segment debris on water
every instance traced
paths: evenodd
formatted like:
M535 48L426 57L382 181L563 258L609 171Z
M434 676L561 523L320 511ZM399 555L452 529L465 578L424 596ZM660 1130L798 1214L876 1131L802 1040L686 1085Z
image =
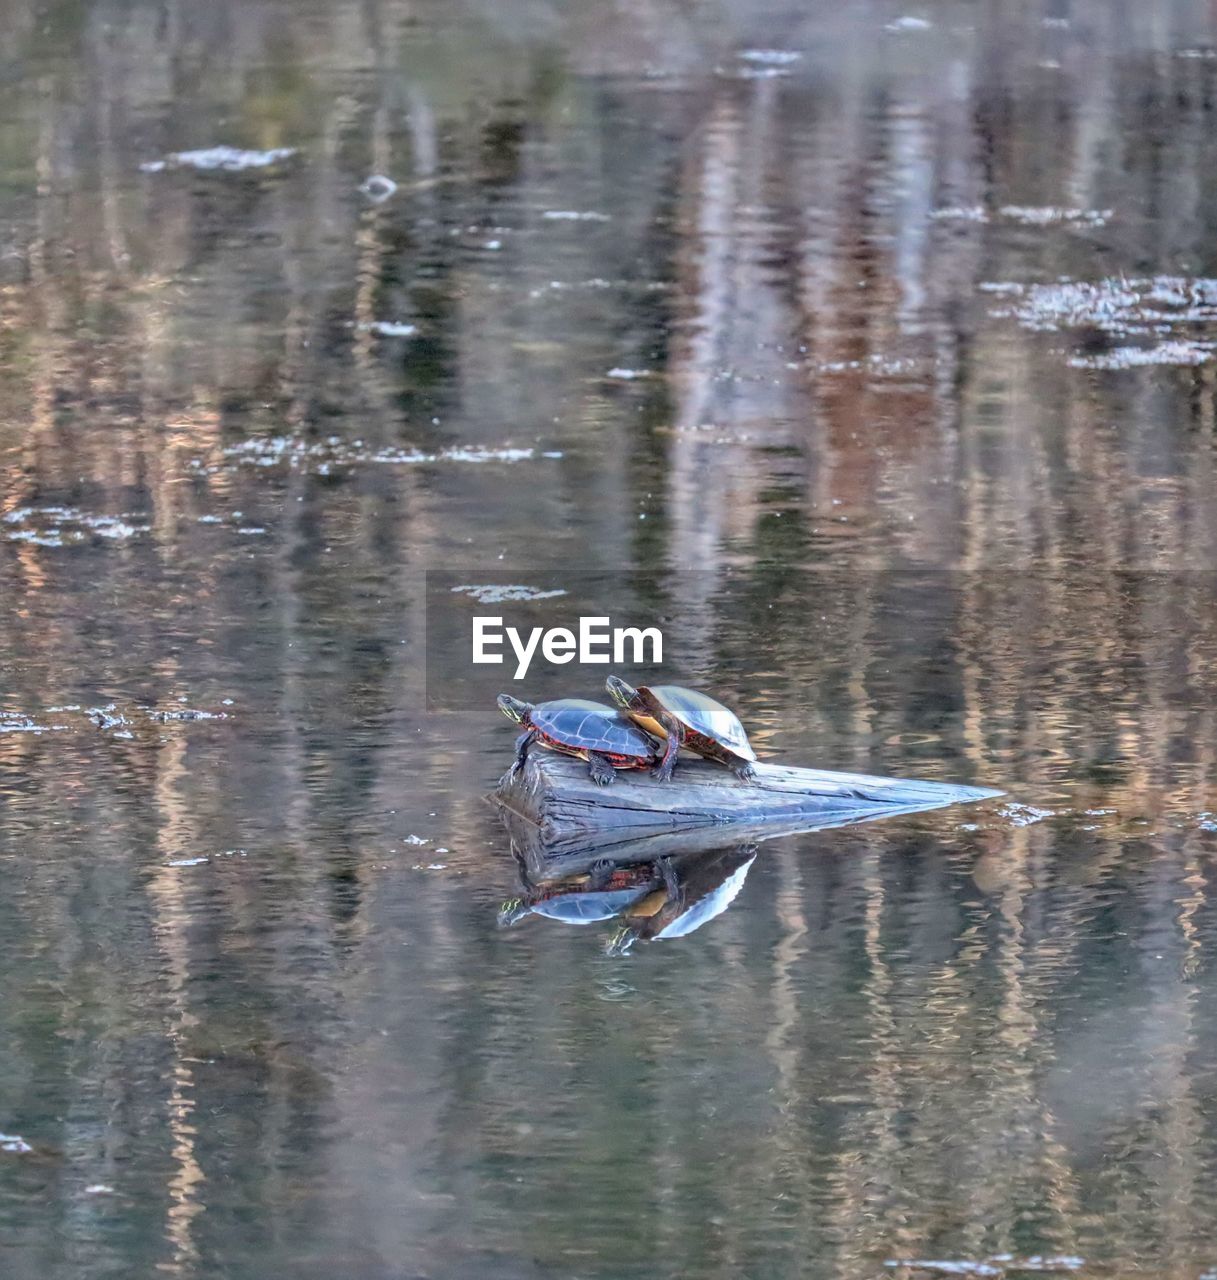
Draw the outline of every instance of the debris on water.
M762 80L787 77L792 73L788 66L760 64L752 62L747 62L742 65L736 64L727 68L719 68L716 73L722 77L748 81L753 80Z
M1032 825L1057 815L1051 810L1018 803L1004 805L999 811L1000 816L1006 818L1013 826L1022 827Z
M403 843L410 845L421 846L431 843L429 838L424 838L413 834L411 834L404 838Z
M7 540L48 547L60 547L88 542L98 538L110 541L124 541L150 531L147 523L132 523L144 518L126 513L118 516L88 514L74 507L52 506L24 506L13 509L0 518L0 523L8 527L0 531L0 535Z
M411 336L417 333L417 326L408 322L386 321L376 321L361 324L357 326L360 330L371 332L386 337L404 337Z
M1098 210L1049 206L1044 207L1005 205L998 210L1000 216L1026 225L1045 226L1056 224L1082 225L1090 227L1102 227L1114 216L1112 209Z
M167 863L168 867L176 868L189 867L206 864L210 859L206 856L198 856L198 857L174 860Z
M993 283L980 286L990 292L1000 292L1022 299L1012 307L991 313L997 318L1014 318L1026 328L1036 331L1054 332L1071 328L1094 328L1112 334L1168 334L1176 325L1217 321L1217 279L1159 276L1139 278L1108 278L1095 282L1063 280L1051 283L1025 285L1001 281L1000 291Z
M415 864L413 870L440 870L447 869L448 864L439 862L435 862L428 864Z
M112 703L104 707L96 707L87 709L86 714L98 728L107 729L120 728L130 724L129 720L116 710L116 706Z
M225 457L239 464L267 467L280 466L302 468L314 465L319 473L327 475L332 467L364 464L417 465L440 463L516 463L533 459L539 452L533 448L456 446L432 452L415 449L368 449L362 441L346 442L334 435L322 441L312 442L289 436L250 439L227 447L222 451Z
M1113 209L1096 210L1071 207L1004 205L992 213L981 205L947 206L932 210L928 216L934 221L959 221L986 224L998 218L1028 226L1043 227L1062 225L1073 227L1099 228L1106 225L1113 215Z
M1147 348L1129 346L1119 347L1097 355L1069 357L1068 364L1073 367L1101 370L1121 370L1152 365L1193 366L1205 363L1212 359L1216 344L1209 342L1169 341Z
M360 192L375 203L382 203L396 193L399 184L384 174L372 174L359 187Z
M1146 365L1193 365L1209 361L1214 344L1195 335L1195 326L1217 323L1217 279L1173 276L1131 278L1107 278L1096 282L1065 280L1039 284L988 282L980 286L986 292L999 293L1011 300L1008 305L990 311L994 318L1010 318L1032 332L1057 332L1075 329L1096 331L1109 337L1157 339L1151 345L1069 355L1068 363L1081 368L1128 368Z
M298 149L291 147L285 147L266 150L246 150L224 145L209 148L170 153L164 159L142 163L139 168L144 173L158 173L169 169L182 167L205 171L239 172L249 169L269 167L295 156Z
M27 716L17 713L0 712L0 733L15 732L43 733L46 728Z
M545 590L538 588L519 584L503 585L496 584L484 585L465 584L451 589L452 594L464 594L470 596L480 604L497 604L507 602L532 601L560 597L569 593L564 589Z
M931 29L933 24L924 18L905 15L886 23L884 29L889 32L904 32L923 31Z
M88 1185L84 1189L85 1195L109 1195L115 1193L115 1190L111 1185L100 1183L96 1183Z
M161 722L178 722L204 720L227 719L225 713L186 708L166 710L152 712L152 718Z
M970 206L949 206L937 208L930 211L929 216L932 220L941 221L959 221L981 223L987 223L989 219L989 213L983 206L977 205Z
M19 1135L12 1135L0 1132L0 1151L13 1154L28 1154L34 1149Z
M740 52L737 56L742 60L760 65L787 66L802 60L803 54L794 50L771 49L747 49Z
M561 210L547 210L542 213L542 219L557 221L588 222L598 222L605 223L611 220L609 215L595 211Z
M607 371L606 377L616 380L628 381L644 379L654 376L651 371L634 369L626 367L614 367Z
M992 1276L1000 1276L1003 1272L1001 1267L987 1262L935 1260L894 1260L886 1260L884 1265L890 1268L905 1268L934 1271L947 1275Z
M1085 1266L1085 1258L1073 1255L1035 1255L1020 1258L1008 1253L994 1254L982 1260L952 1260L889 1259L883 1264L889 1268L910 1269L932 1271L948 1275L985 1276L1000 1276L1010 1272L1074 1272Z

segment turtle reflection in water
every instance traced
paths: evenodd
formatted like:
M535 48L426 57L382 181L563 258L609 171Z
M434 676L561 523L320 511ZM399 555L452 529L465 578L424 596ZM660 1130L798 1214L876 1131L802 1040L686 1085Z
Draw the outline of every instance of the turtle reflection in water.
M570 924L588 924L616 918L620 926L607 945L608 954L624 955L637 940L654 941L684 937L726 910L740 890L756 855L756 844L748 843L737 847L661 858L651 862L615 867L606 860L594 864L590 872L536 885L526 883L523 895L504 904L498 917L503 925L514 924L529 915L539 915Z
M665 685L634 687L618 677L609 675L605 687L615 703L637 724L648 733L666 744L662 760L653 773L661 780L670 781L679 749L684 747L705 758L725 764L743 781L751 781L755 774L756 754L739 719L731 710L707 695L677 686Z
M616 770L646 768L655 763L658 751L650 738L611 706L582 699L560 699L533 705L502 693L496 700L501 711L525 729L516 741L516 758L509 777L522 770L530 746L536 742L558 752L587 760L591 779L600 786L613 783Z

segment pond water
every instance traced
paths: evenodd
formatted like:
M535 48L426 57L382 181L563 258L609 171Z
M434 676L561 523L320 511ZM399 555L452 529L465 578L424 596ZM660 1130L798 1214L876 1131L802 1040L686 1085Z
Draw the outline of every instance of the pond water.
M1204 0L802 5L769 0L111 0L50 6L10 0L0 70L0 1270L8 1280L667 1276L1212 1275L1217 1263L1217 350L1217 30ZM426 711L423 572L460 569L471 585L577 570L649 574L674 639L666 675L713 689L740 711L765 759L1004 788L1004 799L720 852L730 907L690 933L611 954L612 922L498 921L518 886L505 832L483 798L509 760L514 728L494 711Z

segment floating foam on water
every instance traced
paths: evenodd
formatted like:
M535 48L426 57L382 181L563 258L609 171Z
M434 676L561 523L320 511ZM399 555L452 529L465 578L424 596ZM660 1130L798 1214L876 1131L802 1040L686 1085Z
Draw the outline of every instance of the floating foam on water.
M15 732L23 732L40 733L45 731L43 727L27 716L19 714L0 713L0 733Z
M28 1154L34 1149L19 1135L12 1135L0 1132L0 1151L13 1154Z
M372 332L382 336L391 337L402 337L411 336L417 333L417 326L408 322L388 321L376 321L358 325L359 330Z
M1183 341L1170 341L1148 348L1125 346L1092 356L1073 356L1067 361L1071 367L1101 370L1123 370L1153 365L1168 366L1196 366L1207 362L1213 358L1215 344Z
M949 206L937 208L931 211L929 216L932 220L973 222L978 223L987 223L989 219L988 211L982 206L975 205L971 206Z
M1023 827L1035 824L1051 817L1056 816L1054 811L1024 804L1014 803L1003 806L998 812L1015 826Z
M208 148L171 153L161 160L142 163L139 167L143 173L156 173L178 167L192 168L201 171L218 171L235 172L272 166L296 155L298 149L291 147L276 148L267 150L246 150L223 145Z
M924 18L905 15L886 23L884 29L889 32L906 32L923 31L931 29L933 24Z
M496 584L484 585L475 585L465 584L451 589L452 594L466 594L481 604L494 604L512 601L533 601L561 597L569 593L564 589L545 590L521 584L501 585Z
M398 184L386 175L380 174L372 174L358 187L361 193L376 203L380 203L390 198L398 189Z
M999 1276L1011 1272L1074 1272L1085 1266L1085 1259L1075 1255L1035 1255L1019 1258L1012 1254L993 1254L982 1260L955 1259L949 1260L887 1259L884 1264L888 1268L903 1268L933 1271L946 1275Z
M986 292L999 293L1010 299L1008 305L990 311L992 317L1014 319L1020 326L1034 332L1059 332L1074 329L1093 330L1112 337L1149 339L1144 345L1121 344L1112 350L1069 354L1066 361L1076 368L1123 369L1163 365L1192 366L1208 362L1217 348L1213 341L1197 335L1197 327L1217 324L1217 279L1173 276L1110 278L1094 282L1063 279L1050 283L986 282L979 287Z
M1097 210L1072 207L1005 205L998 208L994 214L980 205L966 206L947 206L932 210L929 215L933 221L959 221L988 224L996 217L1024 225L1043 227L1062 225L1074 227L1103 227L1114 215L1111 209Z
M1046 226L1061 223L1097 227L1104 226L1113 215L1113 209L1097 210L1051 206L1028 206L1006 205L998 209L1001 216L1027 225Z
M595 211L559 210L547 210L542 213L542 218L547 220L558 221L607 222L611 220L609 215Z
M53 506L42 507L24 506L6 513L0 520L6 526L23 526L0 531L0 536L9 541L47 547L58 547L85 542L92 537L116 541L124 541L149 531L149 525L142 523L132 523L140 517L92 515L71 507Z
M411 449L390 449L370 450L360 441L346 442L335 436L316 442L306 442L295 437L280 436L247 440L227 447L222 451L225 457L239 464L266 467L284 465L296 468L316 464L318 471L326 475L333 466L366 464L415 465L442 463L517 463L533 459L538 454L534 448L456 446L433 452ZM560 456L547 451L542 457Z
M802 60L803 54L794 50L771 49L747 49L739 52L738 57L742 60L752 63L764 65L783 66L790 65Z
M653 376L652 372L648 370L640 370L623 367L614 367L607 371L606 377L616 380L629 381L643 379Z

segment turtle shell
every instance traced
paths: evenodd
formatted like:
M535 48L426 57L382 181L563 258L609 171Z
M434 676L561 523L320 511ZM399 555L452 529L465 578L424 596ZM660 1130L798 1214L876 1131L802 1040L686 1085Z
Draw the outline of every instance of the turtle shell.
M595 923L610 919L620 914L649 891L647 885L607 891L567 894L544 899L531 906L532 913L570 924L578 925Z
M629 720L608 705L581 699L560 699L539 704L532 709L531 724L547 737L575 750L594 751L610 755L650 759L656 754L651 740Z
M716 741L736 755L748 760L756 760L757 756L738 717L729 708L700 692L677 686L649 686L649 691L663 708L688 728Z

